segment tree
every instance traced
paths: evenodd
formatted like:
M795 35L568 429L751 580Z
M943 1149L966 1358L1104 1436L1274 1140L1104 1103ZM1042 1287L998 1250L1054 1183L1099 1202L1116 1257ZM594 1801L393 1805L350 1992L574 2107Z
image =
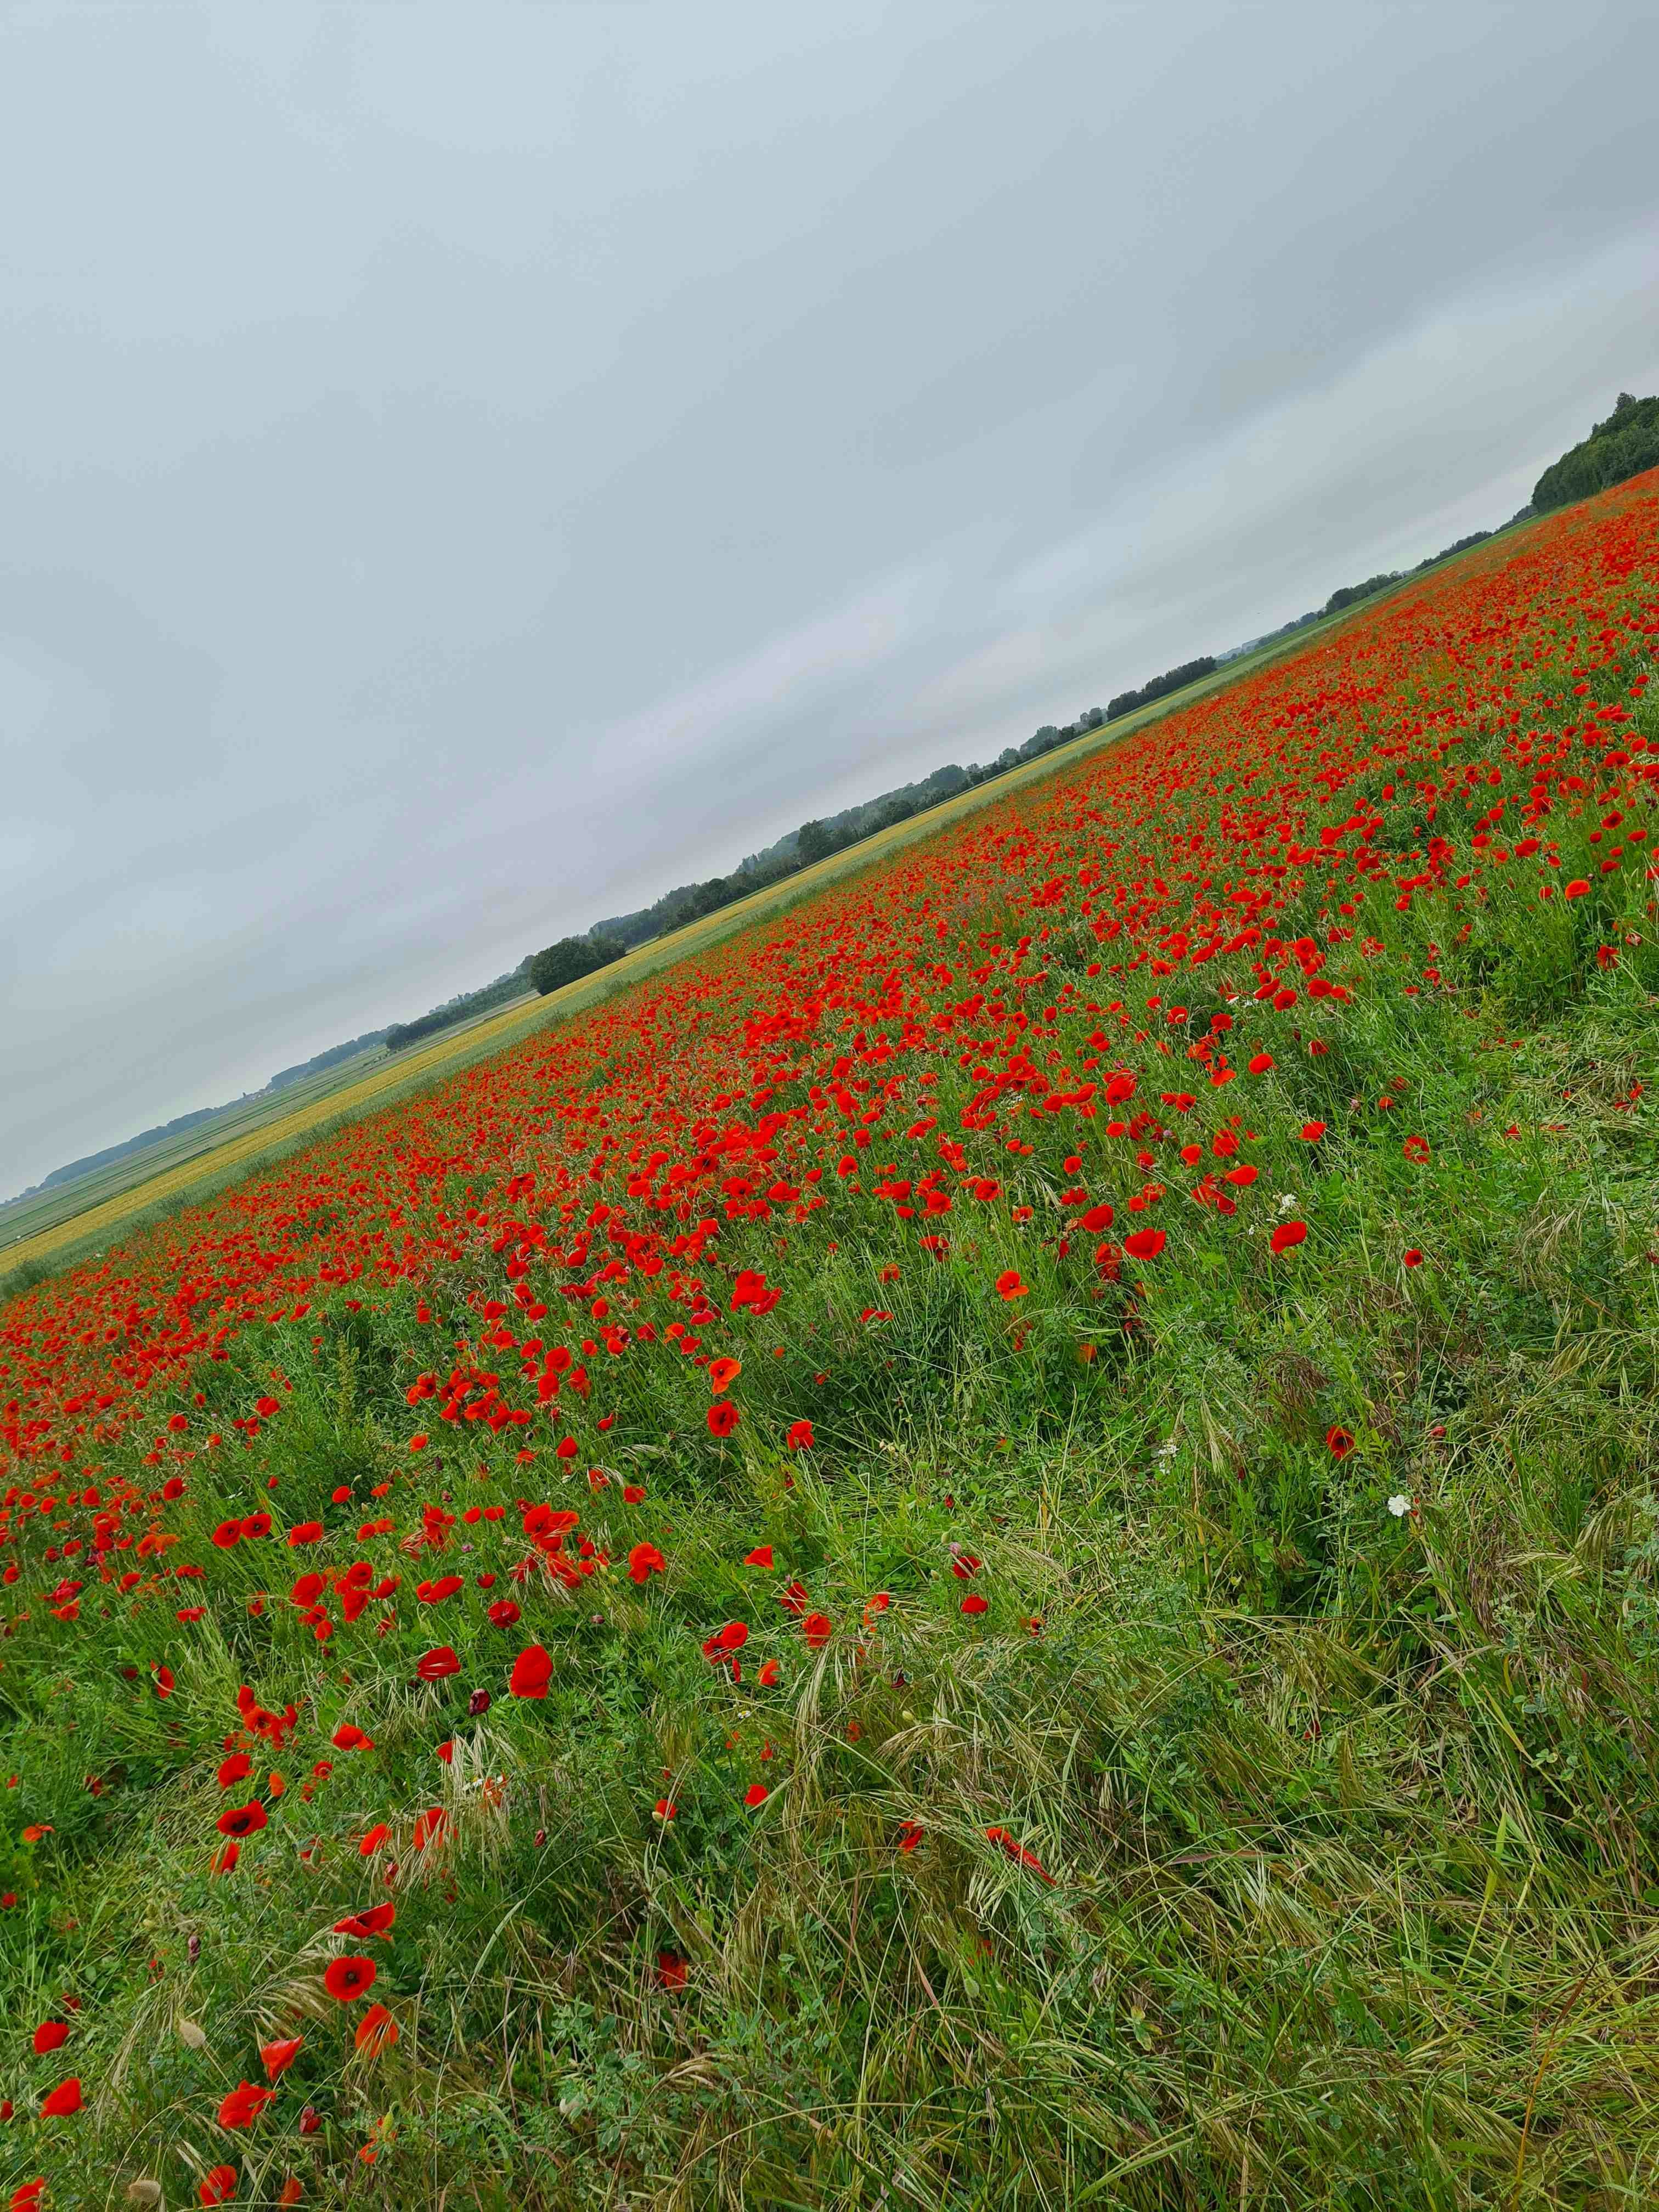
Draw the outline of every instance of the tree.
M802 824L797 835L797 853L802 866L809 866L829 856L835 848L833 834L823 820L814 819Z
M568 937L532 956L527 964L528 977L538 994L546 995L622 957L626 948L609 938Z
M1587 497L1659 465L1659 396L1639 399L1621 392L1610 417L1593 426L1590 435L1555 462L1540 477L1533 495L1533 507L1541 514Z

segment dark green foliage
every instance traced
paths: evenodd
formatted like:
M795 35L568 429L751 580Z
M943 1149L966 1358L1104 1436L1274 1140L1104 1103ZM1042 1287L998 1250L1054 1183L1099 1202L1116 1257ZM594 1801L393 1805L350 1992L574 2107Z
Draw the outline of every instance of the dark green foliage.
M578 981L623 956L626 948L616 940L603 937L568 937L532 956L526 964L527 979L540 994L546 995Z
M477 991L460 994L422 1016L406 1024L392 1024L384 1034L387 1049L393 1052L447 1030L474 1016L507 1004L523 994L528 988L527 963Z
M1326 615L1335 613L1376 593L1403 580L1403 572L1386 572L1375 574L1363 582L1353 586L1339 587L1330 595L1322 611Z
M320 1073L344 1060L385 1042L388 1032L381 1030L365 1033L343 1043L320 1052L305 1061L280 1070L270 1079L268 1088L272 1091L283 1089L313 1074Z
M204 1109L179 1116L167 1123L144 1131L133 1138L74 1161L47 1174L38 1188L45 1191L85 1175L198 1127L211 1119L220 1109Z
M1542 514L1586 498L1659 465L1659 395L1638 400L1629 393L1620 393L1612 416L1594 426L1591 434L1545 471L1534 490L1533 507Z
M1219 664L1213 656L1200 656L1148 681L1138 690L1129 690L1111 699L1106 710L1106 720L1114 720L1168 696L1213 672Z

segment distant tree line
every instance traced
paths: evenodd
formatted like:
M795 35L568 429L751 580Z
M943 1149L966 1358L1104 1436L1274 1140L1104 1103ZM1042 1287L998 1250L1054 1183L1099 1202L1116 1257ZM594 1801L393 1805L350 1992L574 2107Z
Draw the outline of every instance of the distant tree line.
M591 934L584 937L568 937L530 957L526 965L527 980L538 994L544 995L574 981L623 957L628 948L616 939Z
M473 992L459 994L438 1007L407 1023L392 1024L384 1034L387 1051L395 1052L440 1033L475 1015L492 1010L526 994L532 988L528 974L532 956L527 956L519 967Z
M1107 716L1098 707L1086 709L1067 726L1044 725L1018 747L1009 746L990 764L945 764L919 781L894 789L826 817L813 817L757 854L749 855L731 873L677 887L645 908L602 920L588 934L591 940L606 940L627 951L722 908L924 811L1103 725Z
M1115 720L1153 702L1214 672L1219 664L1213 656L1201 656L1149 681L1137 690L1126 690L1109 701L1106 712L1106 720Z
M947 799L1002 775L1079 737L1166 697L1214 672L1224 661L1334 614L1485 540L1493 533L1480 531L1463 538L1406 572L1386 572L1334 591L1325 605L1226 654L1200 656L1113 697L1106 708L1088 708L1067 725L1044 724L1019 746L1007 746L991 763L946 764L925 777L828 817L812 817L726 873L673 888L646 908L606 918L580 936L568 937L524 960L517 969L480 991L461 995L416 1020L386 1031L386 1048L392 1052L533 989L544 995L607 966L639 945L696 921ZM1659 409L1659 402L1632 403L1634 407Z
M144 1131L134 1137L50 1171L37 1186L32 1186L18 1195L27 1197L42 1190L48 1190L95 1171L172 1137L187 1132L210 1119L223 1109L213 1108L192 1111Z
M383 1029L365 1033L343 1044L325 1049L303 1062L280 1070L270 1079L267 1089L275 1091L321 1072L350 1057L386 1042L388 1031Z
M1381 572L1354 586L1340 586L1332 592L1323 605L1288 621L1276 629L1252 640L1224 658L1229 659L1324 619L1400 583L1491 538L1496 532L1480 529L1463 537L1405 571ZM1534 510L1530 505L1519 510L1508 526L1530 518Z
M1543 472L1534 491L1534 510L1542 514L1590 496L1659 465L1659 395L1638 400L1627 392L1620 393L1610 417L1593 426L1591 434Z

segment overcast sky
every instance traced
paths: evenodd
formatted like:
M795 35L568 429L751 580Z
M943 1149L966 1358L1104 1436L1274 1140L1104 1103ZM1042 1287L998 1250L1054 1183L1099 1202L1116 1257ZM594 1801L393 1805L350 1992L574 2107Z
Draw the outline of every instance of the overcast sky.
M1354 579L1505 519L1620 389L1659 390L1659 15L1641 5L1198 5L744 4L321 9L11 9L0 42L0 1194L151 1122L258 1087L276 1067L489 980L537 945L735 861L795 823L953 760L982 759L1176 661L1267 629Z

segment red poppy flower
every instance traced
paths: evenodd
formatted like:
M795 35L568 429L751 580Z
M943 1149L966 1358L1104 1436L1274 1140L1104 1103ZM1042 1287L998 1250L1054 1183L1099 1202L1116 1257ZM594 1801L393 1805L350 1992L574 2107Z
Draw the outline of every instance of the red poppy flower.
M1156 1258L1164 1250L1167 1239L1166 1232L1159 1229L1147 1228L1131 1232L1124 1238L1124 1249L1132 1258L1139 1261L1147 1261Z
M198 2185L198 2201L204 2207L211 2207L230 2202L235 2197L238 2175L234 2167L222 2163L211 2168Z
M1420 1250L1415 1248L1409 1248L1402 1253L1402 1265L1407 1267L1415 1267L1423 1264L1424 1255Z
M514 1662L508 1686L511 1695L520 1698L540 1699L546 1696L551 1673L551 1659L545 1648L538 1643L524 1649Z
M374 1825L365 1834L359 1845L360 1854L368 1858L378 1852L390 1838L392 1832L388 1824L381 1822Z
M353 2002L365 1994L374 1984L378 1971L375 1962L366 1956L347 1955L332 1960L325 1970L324 1982L327 1993L343 2003Z
M264 1829L268 1824L268 1817L263 1805L256 1799L241 1806L228 1808L218 1817L216 1825L220 1832L228 1837L242 1838Z
M923 1824L915 1820L905 1820L899 1825L898 1841L900 1851L908 1854L914 1852L924 1837L925 1830Z
M743 1564L770 1570L774 1564L773 1547L770 1544L757 1547L745 1555Z
M395 1923L397 1908L394 1903L386 1902L368 1908L360 1913L349 1916L333 1925L333 1932L361 1939L384 1936Z
M41 2111L43 2116L54 2118L72 2116L81 2111L82 2105L82 2084L79 2077L69 2077L51 2091L42 2101Z
M726 1624L702 1644L704 1656L717 1662L724 1661L742 1649L746 1643L750 1633L747 1625L738 1620Z
M1018 1270L1005 1270L997 1279L995 1287L999 1296L1005 1301L1012 1301L1030 1295Z
M628 1558L628 1570L630 1578L637 1584L643 1584L652 1573L665 1574L667 1564L663 1554L654 1544L642 1541L631 1547Z
M33 2033L33 2046L37 2056L45 2056L59 2048L68 2039L70 2029L66 2023L49 2020L38 2026Z
M511 1626L520 1620L521 1609L516 1601L509 1597L494 1601L487 1609L487 1617L493 1625L501 1627Z
M765 1785L757 1783L750 1785L745 1792L744 1801L745 1807L752 1810L765 1802L769 1794Z
M399 2035L398 2025L386 2005L378 2002L370 2007L359 2021L355 2036L356 2048L371 2057L396 2043Z
M416 1673L420 1679L428 1682L435 1682L460 1672L461 1660L452 1647L440 1646L428 1650L416 1662Z
M823 1648L832 1638L833 1625L829 1616L820 1612L813 1612L807 1614L802 1622L802 1632L809 1647L815 1650Z
M578 1525L580 1516L577 1511L568 1509L555 1509L544 1502L531 1505L524 1510L521 1525L525 1534L533 1540L562 1534Z
M252 2084L244 2080L222 2100L218 2111L218 2124L229 2130L252 2124L273 2098L274 2091L262 2086Z
M319 1521L311 1520L289 1527L287 1536L288 1544L292 1547L301 1547L320 1540L325 1534L324 1525Z
M1018 1843L1006 1829L1000 1826L993 1826L985 1831L987 1839L1000 1845L1008 1856L1035 1872L1049 1886L1054 1886L1053 1878L1046 1871L1034 1855Z
M759 1670L756 1680L761 1686L774 1686L780 1678L780 1662L775 1660L768 1660Z
M658 1951L656 1961L656 1978L659 1986L667 1991L679 1991L686 1986L690 1962L672 1951Z
M294 2062L303 2045L303 2035L274 2041L260 2045L260 2055L270 2081L276 2082Z
M791 1450L811 1449L814 1443L813 1426L810 1419L800 1419L793 1423L787 1431L786 1441Z
M1351 1432L1340 1426L1334 1425L1328 1430L1325 1441L1328 1448L1333 1456L1340 1460L1352 1453L1355 1447L1355 1439Z
M1307 1235L1307 1224L1299 1220L1292 1220L1280 1224L1273 1231L1270 1241L1272 1251L1276 1255L1300 1245L1304 1242Z
M981 1614L988 1609L988 1601L978 1593L970 1593L963 1599L960 1609L963 1613L971 1615Z
M712 1395L718 1395L724 1392L742 1371L742 1362L736 1358L723 1356L711 1360L707 1371Z
M1564 896L1569 900L1579 898L1588 894L1591 887L1588 880L1581 878L1570 880L1565 887Z
M1310 1121L1303 1124L1299 1133L1302 1140L1310 1143L1318 1142L1327 1132L1328 1124L1319 1121Z
M374 1740L357 1726L348 1722L340 1723L330 1739L333 1747L343 1751L374 1748Z
M707 1428L710 1435L720 1440L730 1436L740 1422L740 1414L738 1407L730 1400L722 1400L709 1407L706 1419Z

